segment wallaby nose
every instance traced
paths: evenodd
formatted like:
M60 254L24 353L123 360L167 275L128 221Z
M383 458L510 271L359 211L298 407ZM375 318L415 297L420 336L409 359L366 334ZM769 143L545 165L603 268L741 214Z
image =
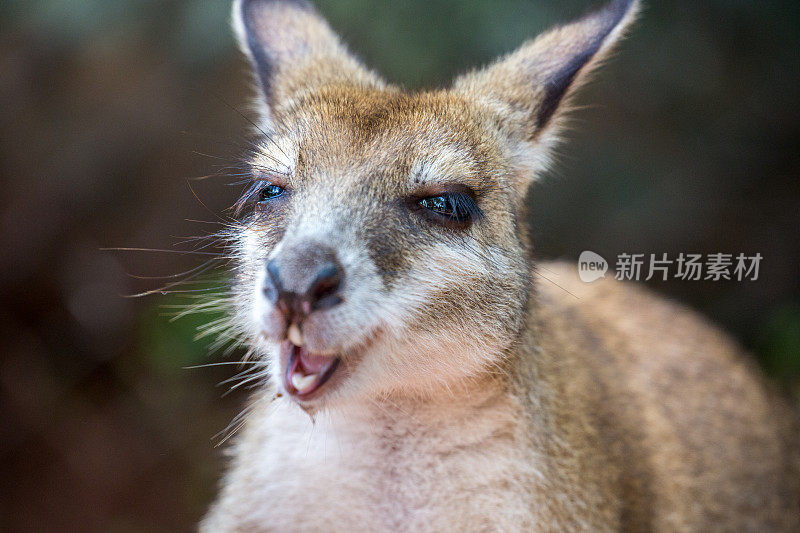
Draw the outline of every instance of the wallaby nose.
M342 268L333 250L327 247L314 246L300 248L271 259L266 266L267 273L263 290L265 295L286 317L290 322L305 316L316 310L328 309L341 303L342 299L338 293L344 277Z

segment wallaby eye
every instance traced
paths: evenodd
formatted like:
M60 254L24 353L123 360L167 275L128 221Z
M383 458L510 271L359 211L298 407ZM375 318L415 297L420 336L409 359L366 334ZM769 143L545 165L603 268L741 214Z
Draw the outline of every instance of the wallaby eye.
M280 196L284 193L285 189L278 185L271 183L266 183L259 191L258 196L259 202L263 202Z
M273 182L262 179L254 179L249 185L237 202L233 205L234 215L238 216L242 214L246 206L252 205L257 212L269 211L282 202L272 202L280 197L284 196L286 192L286 188Z
M420 200L420 205L425 208L438 213L450 216L456 213L454 207L447 197L442 195Z
M418 205L433 214L440 217L443 221L462 225L466 224L482 216L482 212L472 197L468 194L464 193L450 192L424 198L418 201Z

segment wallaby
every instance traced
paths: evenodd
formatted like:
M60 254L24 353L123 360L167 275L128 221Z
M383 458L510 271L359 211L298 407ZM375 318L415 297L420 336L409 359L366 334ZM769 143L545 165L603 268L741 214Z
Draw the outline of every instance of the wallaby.
M241 221L233 231L236 320L261 360L269 363L268 383L254 396L243 428L236 436L221 493L200 527L205 531L419 531L800 530L800 480L794 416L735 343L696 314L632 284L609 280L580 283L576 269L559 263L533 266L525 221L528 185L546 168L571 96L623 35L637 14L637 0L618 0L571 23L549 31L487 67L459 77L448 89L410 93L387 83L356 60L310 4L300 0L240 0L233 7L234 26L259 85L259 140L248 166L253 186L243 199Z

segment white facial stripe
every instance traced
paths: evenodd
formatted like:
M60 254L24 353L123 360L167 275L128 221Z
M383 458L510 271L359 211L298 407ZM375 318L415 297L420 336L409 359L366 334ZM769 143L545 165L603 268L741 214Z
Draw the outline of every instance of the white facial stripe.
M279 173L287 176L291 176L296 166L298 151L297 143L292 139L286 136L279 136L275 135L261 141L262 148L258 152L252 160L252 167L257 175L258 171Z
M381 318L384 325L400 334L406 324L406 320L420 308L429 304L432 294L444 287L461 284L466 279L482 274L487 274L487 260L491 265L493 270L506 271L512 268L511 263L506 256L492 251L479 252L473 247L462 247L456 248L443 244L434 251L438 260L418 262L408 274L408 282L404 284L401 290L394 291L381 302Z
M412 167L411 172L412 178L417 179L422 183L439 183L443 180L458 178L463 178L464 168L471 168L473 164L469 152L455 145L443 145L437 149L433 155L418 162Z

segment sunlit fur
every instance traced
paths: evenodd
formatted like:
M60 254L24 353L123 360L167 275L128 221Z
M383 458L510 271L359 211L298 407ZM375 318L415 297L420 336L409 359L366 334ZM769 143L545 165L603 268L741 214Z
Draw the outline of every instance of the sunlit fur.
M295 0L249 0L234 4L234 26L259 84L259 142L248 166L254 183L279 183L287 192L261 204L243 199L240 223L231 229L236 324L245 332L258 360L269 363L271 383L255 394L232 450L232 462L219 497L201 526L207 531L330 531L731 530L769 528L786 531L798 526L797 454L788 410L768 392L735 345L693 313L627 285L604 280L588 286L576 281L574 269L556 264L531 267L524 201L529 184L548 164L570 96L613 47L638 12L636 1L618 1L571 24L556 28L494 64L457 79L450 90L405 93L359 65L309 3ZM345 273L341 305L311 314L302 325L308 351L342 357L337 376L315 400L300 402L284 394L277 344L286 337L287 323L262 293L267 260L280 260L289 285L306 276L304 254L317 245L333 247ZM434 220L412 200L449 187L465 188L473 193L482 214L466 227L451 227Z

